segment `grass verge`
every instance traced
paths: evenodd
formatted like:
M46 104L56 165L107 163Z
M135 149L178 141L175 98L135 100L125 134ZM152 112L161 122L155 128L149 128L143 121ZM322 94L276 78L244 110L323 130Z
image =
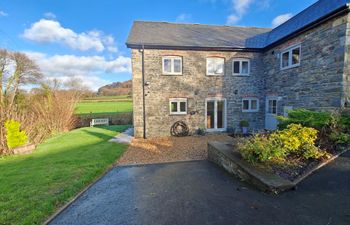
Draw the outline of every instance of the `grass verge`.
M73 197L88 184L92 182L120 157L126 149L127 145L107 142L112 137L129 127L127 126L108 126L110 127L90 128L82 128L51 138L44 143L38 146L34 153L29 155L15 156L11 156L0 159L0 224L40 224L60 207Z

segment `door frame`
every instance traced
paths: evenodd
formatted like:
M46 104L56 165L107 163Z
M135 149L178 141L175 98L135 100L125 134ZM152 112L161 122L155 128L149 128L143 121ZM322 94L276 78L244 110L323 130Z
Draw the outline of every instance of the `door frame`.
M266 117L269 115L270 116L276 116L274 117L278 116L278 102L280 98L281 97L275 96L266 96L265 103L265 129L269 130L266 125L267 123ZM268 113L269 107L269 100L275 100L276 102L276 114L274 114ZM278 122L276 117L277 124L278 126Z
M206 131L211 132L223 132L227 130L227 102L226 98L218 97L211 97L205 99L205 125ZM207 102L210 101L214 101L214 106L215 110L214 111L214 127L217 127L217 101L224 101L224 114L223 123L224 127L222 128L210 128L212 129L207 128Z

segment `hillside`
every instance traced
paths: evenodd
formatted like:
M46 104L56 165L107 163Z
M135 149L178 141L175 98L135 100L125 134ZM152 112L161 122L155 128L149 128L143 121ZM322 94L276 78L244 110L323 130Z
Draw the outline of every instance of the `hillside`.
M98 89L98 95L103 96L107 96L126 95L131 95L132 91L132 81L130 80L122 82L114 82L114 83L103 86Z

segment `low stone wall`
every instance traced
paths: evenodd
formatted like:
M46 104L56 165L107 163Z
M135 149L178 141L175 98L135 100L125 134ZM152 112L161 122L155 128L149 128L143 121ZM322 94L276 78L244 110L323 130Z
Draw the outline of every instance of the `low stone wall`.
M76 127L76 128L85 127L89 127L90 125L91 120L94 119L108 118L109 120L110 125L129 125L133 124L133 113L131 112L129 113L107 114L103 114L93 115L94 114L88 115L81 115L77 116Z
M13 149L13 152L15 155L20 154L28 154L33 152L34 149L35 151L36 146L33 144L29 145L27 145L19 147Z
M264 171L259 170L248 163L242 159L239 153L234 151L233 148L232 143L210 142L208 144L208 159L224 169L229 173L252 185L261 190L267 192L277 193L293 188L295 184L278 176L274 174L267 173Z

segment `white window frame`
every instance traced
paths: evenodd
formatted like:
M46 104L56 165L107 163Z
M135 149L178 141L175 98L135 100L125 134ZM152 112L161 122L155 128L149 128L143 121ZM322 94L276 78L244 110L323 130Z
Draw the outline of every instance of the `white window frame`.
M233 58L232 65L232 74L235 76L250 76L250 59L244 58L235 58L234 60ZM246 74L242 73L242 68L243 62L248 62L248 73ZM235 73L234 70L234 66L235 62L239 62L239 73Z
M301 62L301 54L302 56L301 48L301 44L297 44L289 47L283 50L280 55L280 69L283 70L293 68L300 66ZM292 52L296 49L299 49L299 62L296 64L292 64L293 60ZM289 53L288 62L288 66L283 67L283 56L285 53Z
M207 57L206 60L206 75L209 76L224 76L225 72L225 58L221 57ZM223 70L222 74L209 73L208 68L208 59L219 59L223 60Z
M242 98L242 112L259 112L260 102L259 104L259 99L254 97L250 97L246 98ZM256 109L252 109L252 101L255 100L257 101L257 107ZM248 101L248 109L244 109L244 101Z
M182 75L183 69L183 61L182 57L178 56L163 56L162 59L162 71L163 75ZM181 62L181 71L179 72L174 72L175 68L174 70L174 60L176 60L174 59L182 61ZM166 60L170 60L171 62L171 72L169 72L165 71L165 65L164 61Z
M170 98L169 101L169 107L170 115L186 115L188 110L188 107L187 98ZM185 102L186 106L186 110L185 112L181 112L180 109L180 104L181 102ZM176 112L172 112L172 103L173 103L176 102L177 104L177 110Z

